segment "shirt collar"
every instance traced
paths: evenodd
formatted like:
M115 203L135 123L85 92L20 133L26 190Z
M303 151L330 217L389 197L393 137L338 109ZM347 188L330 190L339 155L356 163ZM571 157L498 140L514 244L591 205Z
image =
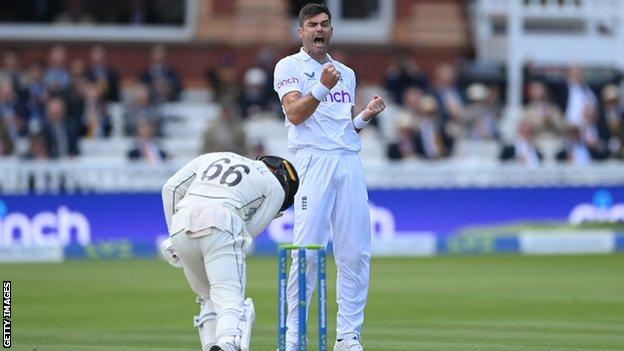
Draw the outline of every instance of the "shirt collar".
M299 59L303 61L307 61L311 59L314 60L308 53L304 51L303 47L301 47L299 53L295 54L295 56ZM333 62L333 60L329 54L327 54L327 57L330 59L328 60Z

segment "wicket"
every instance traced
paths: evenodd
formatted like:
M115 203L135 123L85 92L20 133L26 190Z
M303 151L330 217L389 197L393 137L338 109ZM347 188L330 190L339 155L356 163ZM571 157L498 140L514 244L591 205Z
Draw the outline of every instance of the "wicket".
M297 250L298 254L298 306L299 313L298 318L298 351L306 351L307 347L306 296L306 250L314 250L317 252L318 266L318 273L317 277L318 287L318 351L327 351L326 290L326 251L324 247L319 245L308 245L304 246L290 245L280 245L278 249L278 351L285 351L286 341L286 320L287 306L286 299L287 277L287 253L293 250Z

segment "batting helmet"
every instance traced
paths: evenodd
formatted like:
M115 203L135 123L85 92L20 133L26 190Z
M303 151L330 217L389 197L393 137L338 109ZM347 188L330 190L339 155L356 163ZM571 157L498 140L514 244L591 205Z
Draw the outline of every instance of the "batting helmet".
M284 201L279 211L283 211L289 207L294 203L294 197L298 189L299 183L299 177L293 165L287 160L277 156L271 156L267 155L259 158L260 161L264 162L276 177L284 189L285 195Z

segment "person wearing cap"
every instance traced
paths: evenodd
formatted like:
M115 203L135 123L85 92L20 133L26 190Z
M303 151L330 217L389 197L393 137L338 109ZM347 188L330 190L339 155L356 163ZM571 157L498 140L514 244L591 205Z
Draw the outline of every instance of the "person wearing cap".
M465 109L463 110L460 122L463 136L468 139L475 139L479 140L498 139L498 129L497 124L499 117L494 109L489 103L490 91L488 87L481 83L473 83L468 87L466 91L469 102Z

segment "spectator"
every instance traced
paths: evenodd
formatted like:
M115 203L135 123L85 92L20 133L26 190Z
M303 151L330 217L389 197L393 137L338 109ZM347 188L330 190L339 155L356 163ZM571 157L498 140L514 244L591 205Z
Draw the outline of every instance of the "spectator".
M27 115L25 105L23 104L14 88L12 80L8 80L0 81L0 118L10 136L14 139L18 137L26 134L27 125L26 121Z
M137 134L137 127L140 120L150 120L155 127L157 135L162 135L161 128L162 130L162 117L155 106L150 103L148 87L140 84L133 88L131 104L126 109L124 116L124 128L126 136L133 136Z
M556 157L558 161L565 162L576 165L587 165L593 162L591 160L599 159L600 155L588 147L583 141L581 137L581 133L579 127L575 125L571 125L567 127L566 139L563 148L558 152Z
M400 160L415 159L418 153L422 153L421 146L419 144L417 136L414 129L414 117L409 111L398 112L396 120L397 141L388 145L387 152L387 157L391 160Z
M417 63L412 57L407 54L403 54L396 57L391 63L386 71L384 86L390 93L397 104L405 104L403 99L405 90L411 87L417 87L422 90L426 90L428 85L426 76L420 69Z
M167 61L167 52L165 47L161 45L155 45L151 51L151 62L147 71L143 72L140 76L140 81L149 87L153 102L157 102L178 101L182 89L179 76L169 65Z
M444 125L452 121L456 122L460 120L465 106L465 99L456 81L456 71L454 67L449 64L442 64L437 66L435 71L433 91L439 110Z
M58 96L62 96L66 103L67 109L67 117L69 122L79 128L79 135L83 137L86 133L86 126L83 119L84 113L84 96L85 86L89 83L86 74L86 69L84 61L77 59L71 62L70 67L70 84L69 89L65 90L63 94Z
M46 122L43 127L42 131L47 144L47 148L50 158L56 159L77 156L79 153L78 145L79 133L79 127L69 121L67 115L65 102L59 97L51 97L46 104Z
M600 122L603 126L603 138L607 144L609 154L615 158L624 158L624 109L622 109L620 101L620 91L616 85L611 84L604 87L601 94L602 100L602 107L600 115Z
M83 6L84 2L81 0L65 0L65 9L61 12L55 17L54 22L58 23L69 24L90 24L94 22L94 18L85 10Z
M266 89L267 75L263 70L257 67L253 67L246 72L244 76L242 90L239 99L239 105L242 116L245 119L252 115L268 109L269 97L273 90L267 91Z
M215 67L209 67L206 73L206 77L213 91L214 101L219 104L224 104L228 105L236 102L240 92L239 84L237 82L237 77L238 73L234 56L232 53L225 53L220 57L219 61Z
M20 93L22 86L22 79L19 66L19 57L16 51L12 49L9 49L4 52L3 57L3 66L0 70L0 81L6 80L10 80L12 83L16 92Z
M594 93L584 79L582 69L576 65L571 65L568 70L566 86L559 87L559 99L564 107L566 124L581 127L586 119L591 117L596 114L597 100Z
M83 110L82 123L86 128L85 136L90 138L107 137L109 136L112 128L110 117L106 111L105 106L102 102L96 85L88 82L84 87L84 95Z
M33 160L42 161L50 159L49 149L46 137L42 132L38 132L30 135L29 138L29 147L27 151L23 156L24 159L29 160Z
M551 102L545 85L541 82L534 80L529 83L527 89L528 103L523 107L522 119L528 122L532 126L535 136L538 140L545 139L559 138L563 136L565 129L565 123L561 111L557 105Z
M473 83L467 89L467 95L469 103L462 115L460 124L462 133L465 138L479 140L498 139L498 131L497 124L499 117L495 108L490 102L491 91L484 84L478 83Z
M3 120L0 120L0 156L8 156L14 153L14 146L13 139L10 135Z
M106 51L102 45L96 45L91 49L90 58L90 65L87 72L87 76L91 82L95 83L99 93L103 98L104 101L119 101L120 97L119 92L119 81L118 74L108 66L106 56Z
M539 166L543 159L543 155L535 143L533 124L526 120L520 122L515 140L513 144L505 145L502 150L500 157L501 160L507 162L513 162L517 164L532 167Z
M67 70L67 53L65 47L61 45L55 45L50 51L48 58L48 67L44 75L44 81L49 92L53 94L60 93L69 88L70 84L70 76Z
M248 152L245 133L241 121L235 113L234 108L225 104L221 109L219 119L212 122L204 132L202 153L225 151L233 152L242 155L247 155Z
M143 161L153 165L162 163L167 159L168 155L159 145L155 138L155 126L152 121L145 119L138 120L137 131L137 137L135 141L135 145L128 153L128 158L133 161Z
M45 104L48 94L46 86L43 79L43 64L36 62L30 65L25 86L25 95L26 99L25 106L27 115L28 127L28 133L32 134L40 131L45 119Z
M436 99L429 95L425 95L420 99L419 106L419 115L418 122L417 141L421 146L421 151L423 156L428 159L437 159L449 156L452 150L453 140L444 130L438 104Z

